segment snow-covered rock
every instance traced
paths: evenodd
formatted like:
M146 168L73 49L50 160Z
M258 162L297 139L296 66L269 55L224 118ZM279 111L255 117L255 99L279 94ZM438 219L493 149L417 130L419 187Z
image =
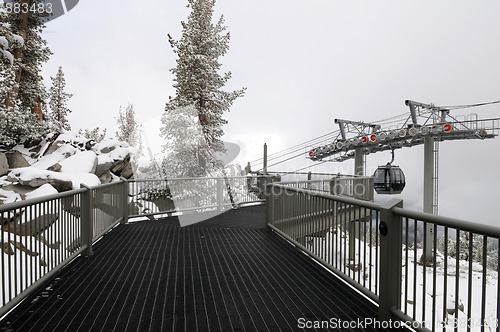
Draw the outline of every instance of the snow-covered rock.
M51 171L47 170L42 170L32 167L25 167L12 170L8 175L7 180L11 182L17 182L25 186L29 186L35 188L41 187L45 184L49 184L56 188L58 192L67 191L73 189L73 184L69 175Z
M83 152L75 154L70 157L59 162L61 166L61 173L95 173L97 165L97 158L96 154L92 151L83 151Z
M25 195L26 199L31 199L33 198L45 196L58 193L58 191L51 185L47 183L30 192Z
M92 187L104 183L118 181L122 178L134 178L134 169L132 165L131 156L135 151L126 142L122 142L115 139L108 139L98 143L70 132L64 132L60 134L55 134L42 141L36 142L25 142L16 146L12 150L0 153L0 205L18 200L42 196L79 188L82 184Z
M0 153L0 176L5 175L9 172L9 167L8 160L5 154L4 153Z
M14 168L29 167L30 165L24 157L19 151L10 151L5 154L7 158L9 166L10 169Z

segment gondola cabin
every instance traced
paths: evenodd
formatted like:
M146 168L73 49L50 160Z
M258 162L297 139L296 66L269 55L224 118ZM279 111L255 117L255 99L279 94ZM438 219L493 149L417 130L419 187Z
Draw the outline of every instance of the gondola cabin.
M405 186L405 177L403 172L398 166L394 166L390 164L386 164L388 165L378 167L373 176L374 182L374 187L375 191L379 194L400 194L403 190Z

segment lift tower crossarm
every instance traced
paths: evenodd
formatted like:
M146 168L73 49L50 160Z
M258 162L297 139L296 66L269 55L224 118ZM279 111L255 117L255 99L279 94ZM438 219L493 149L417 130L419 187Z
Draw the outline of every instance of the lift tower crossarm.
M441 112L440 122L444 123L446 121L446 117L449 113L449 110L447 109L430 104L427 104L410 100L405 100L405 104L410 107L410 112L412 120L414 126L417 127L419 126L417 122L417 110L419 113L418 115L422 115L422 110L437 111Z
M366 123L364 122L347 120L339 119L334 119L334 123L339 124L340 133L342 137L343 140L346 140L346 129L348 132L351 127L352 127L352 129L357 131L357 134L361 134L364 133L366 128L371 128L371 132L373 133L380 129L382 127L378 124Z

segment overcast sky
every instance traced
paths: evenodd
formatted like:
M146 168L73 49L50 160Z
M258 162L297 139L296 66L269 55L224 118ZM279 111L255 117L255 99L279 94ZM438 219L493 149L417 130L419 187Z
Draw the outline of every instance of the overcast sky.
M267 142L272 153L335 130L334 118L362 121L375 121L408 112L403 100L408 99L439 105L459 105L500 100L500 2L496 0L474 1L415 1L251 0L218 0L216 10L216 18L223 13L231 36L229 53L220 61L234 74L227 89L247 88L246 97L237 100L229 114L225 140L237 143L242 149L238 162L242 164L261 157L263 143ZM54 55L44 69L45 78L55 75L58 66L63 66L69 92L75 93L70 103L73 114L69 117L73 128L105 127L114 134L119 106L134 103L138 122L155 121L162 113L169 95L173 95L171 68L175 66L175 57L168 43L167 33L178 39L181 34L180 21L187 19L189 11L184 1L89 0L80 2L71 12L49 23L44 34ZM490 141L446 142L441 144L440 167L440 214L497 224L500 181L500 139ZM408 183L403 196L408 207L421 209L423 174L423 148L416 147L396 152L396 161L406 172ZM476 109L457 111L454 115L476 112L481 117L500 117L500 105ZM328 163L311 170L334 173L352 170L352 160L340 164ZM390 152L368 156L368 172L390 160ZM303 157L275 169L290 171L312 163Z

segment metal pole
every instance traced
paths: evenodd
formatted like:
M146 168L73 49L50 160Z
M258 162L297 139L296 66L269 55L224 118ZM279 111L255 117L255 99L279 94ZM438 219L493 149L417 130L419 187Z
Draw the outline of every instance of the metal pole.
M81 245L86 247L85 251L81 254L84 256L91 256L93 253L92 243L93 235L92 205L92 190L87 186L81 183L81 188L85 188L87 190L81 194L81 221Z
M433 208L434 186L433 179L434 181L434 137L426 136L424 140L424 187L423 208L423 212L433 214ZM426 228L426 232L425 237L426 241L425 252L425 260L428 262L432 262L432 241L434 237L433 235L434 231L434 227L429 224Z
M129 187L129 183L126 178L121 178L122 184L121 203L123 204L122 209L122 217L121 224L125 224L128 222L129 208L128 203Z
M223 209L223 179L219 177L219 178L216 179L217 191L217 201L218 211L222 211Z
M401 217L396 216L392 210L395 207L403 208L403 201L399 199L394 199L383 204L380 210L380 223L379 227L380 235L380 263L379 278L380 282L379 295L379 319L383 321L395 320L391 311L392 307L398 309L401 307L402 263L402 228Z
M361 176L365 175L364 174L364 164L363 160L364 158L364 154L362 149L356 149L354 158L355 160L354 175Z
M263 165L263 171L264 175L267 175L267 145L268 144L264 143L264 148Z
M360 221L348 220L349 224L348 226L349 238L349 258L353 263L355 260L355 239L359 239L360 229ZM357 176L364 176L364 153L362 149L356 149L354 159L355 164L354 167L354 174ZM357 181L351 181L350 184L352 187L354 193L354 185Z

